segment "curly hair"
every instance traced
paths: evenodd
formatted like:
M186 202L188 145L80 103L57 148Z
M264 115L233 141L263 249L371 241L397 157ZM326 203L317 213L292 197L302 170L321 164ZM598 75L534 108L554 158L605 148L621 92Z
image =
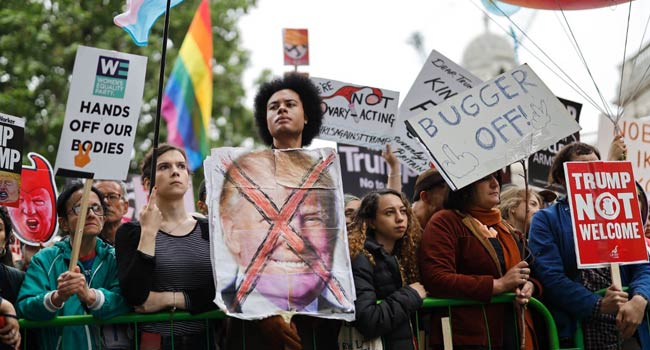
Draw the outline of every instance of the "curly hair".
M367 236L375 237L375 233L369 224L371 220L375 219L377 214L379 199L385 195L394 195L400 198L406 208L408 220L407 230L402 238L396 242L393 253L396 257L399 263L403 283L408 284L420 281L417 260L417 250L421 240L422 230L410 207L408 200L403 193L390 189L383 189L370 192L363 199L350 227L350 232L348 237L350 254L351 258L356 257L359 253L363 253L373 265L375 264L374 257L364 247Z
M302 103L305 117L309 122L304 127L302 134L302 147L309 145L315 137L319 134L323 119L323 111L321 107L322 100L317 87L308 77L298 74L292 73L287 75L283 78L276 79L261 85L254 100L254 114L259 136L265 144L271 146L273 143L273 137L268 130L267 119L267 104L272 95L278 91L287 89L293 91L298 94Z

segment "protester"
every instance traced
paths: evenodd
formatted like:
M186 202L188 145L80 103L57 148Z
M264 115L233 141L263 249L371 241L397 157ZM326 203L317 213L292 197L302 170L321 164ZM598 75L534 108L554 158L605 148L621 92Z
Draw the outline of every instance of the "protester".
M199 186L198 195L199 199L197 201L196 205L199 213L207 217L208 213L208 206L206 200L207 193L206 188L205 180L202 180Z
M209 249L209 230L207 220L194 218L185 209L183 198L189 187L189 172L186 155L182 149L162 143L156 150L155 186L151 192L148 204L143 207L140 216L140 222L127 222L119 228L116 235L116 249L120 283L125 299L139 313L150 313L164 311L186 310L192 313L199 313L217 308L213 301L215 291ZM150 347L165 349L210 349L206 339L214 342L213 329L201 321L176 321L142 324L139 328L140 348ZM142 183L148 191L151 185L150 171L153 159L153 149L145 155L141 168Z
M448 191L444 205L445 209L435 213L424 231L419 257L422 281L430 296L444 298L463 298L488 303L492 296L508 292L516 292L515 305L526 305L534 292L540 289L529 280L530 270L527 263L520 254L523 237L502 221L500 211L495 207L499 204L500 172L488 175L457 191ZM444 317L450 317L454 347L519 349L520 341L515 335L520 328L520 317L513 318L513 304L489 304L484 306L468 306L432 311L431 345L436 349L441 349L443 342L440 319ZM526 310L525 335L525 349L537 348L530 315Z
M0 207L0 263L6 266L14 267L13 256L11 250L11 246L15 238L13 232L12 222L6 208L4 207Z
M0 300L2 300L0 307L0 317L5 314L5 319L8 324L4 327L0 327L0 341L4 346L0 345L0 349L18 348L21 340L21 335L18 329L18 324L14 307L17 300L19 291L24 278L24 272L13 267L13 260L10 245L14 238L12 231L12 223L6 208L0 206L0 241L2 261L0 265Z
M104 222L105 204L101 194L94 186L89 196L87 213L80 213L83 184L75 183L68 187L59 195L56 206L60 227L67 237L53 246L40 250L33 258L19 293L17 306L19 314L28 319L39 321L49 320L56 316L62 316L90 314L99 319L107 319L126 313L129 309L120 292L117 276L117 268L113 248L98 238ZM43 328L39 330L39 346L44 349L102 349L99 327L92 325ZM81 239L78 263L72 272L67 270L71 258L72 242L77 239ZM75 233L78 220L81 214L87 215L81 237Z
M346 226L349 226L352 222L361 203L361 199L351 194L344 194L344 206L346 221Z
M264 143L276 149L288 149L305 147L319 134L323 116L318 88L307 77L296 74L289 74L284 77L261 85L254 101L256 123L260 137ZM245 347L249 349L293 350L298 349L337 349L337 339L340 322L301 315L294 315L288 325L281 316L272 316L257 322L229 319L230 324L227 335L227 349L241 349Z
M414 190L412 209L418 222L424 230L429 220L435 213L443 208L443 203L446 193L450 189L438 171L432 168L423 172L417 177Z
M420 284L417 262L417 248L421 235L421 230L404 195L391 189L369 192L364 198L353 222L349 236L350 253L357 297L355 302L356 310L356 327L366 339L382 337L386 349L414 349L413 339L417 330L417 323L412 321L426 294L424 287Z
M107 244L114 245L116 231L122 223L122 219L128 210L128 205L126 188L126 184L123 181L109 180L95 182L95 186L102 194L107 207L107 211L105 215L105 222L100 236Z
M498 207L501 212L502 219L509 223L513 228L527 236L530 226L530 222L534 213L538 211L543 204L543 198L536 192L528 189L528 194L525 189L515 186L511 186L501 192L500 199L500 203ZM525 203L527 199L528 204Z
M647 324L640 327L650 294L650 265L646 264L624 265L620 267L623 286L629 286L628 292L624 292L612 284L610 268L577 269L577 264L573 227L567 197L561 196L552 207L538 211L532 219L529 242L530 249L536 259L532 267L535 274L545 287L545 304L554 316L562 347L573 347L572 341L578 321L582 323L586 349L618 349L621 340L631 338L635 333L643 348L650 347L650 337ZM557 154L551 166L548 183L565 186L564 163L568 161L596 161L600 159L599 151L587 144L577 142L566 146ZM594 292L607 288L604 298Z

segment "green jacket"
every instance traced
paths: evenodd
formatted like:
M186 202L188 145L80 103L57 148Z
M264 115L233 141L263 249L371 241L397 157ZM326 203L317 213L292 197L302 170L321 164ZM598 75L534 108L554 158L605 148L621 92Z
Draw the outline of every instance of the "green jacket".
M17 311L20 316L32 320L49 320L56 316L79 315L90 314L99 319L107 319L127 313L130 309L121 295L117 274L117 267L114 248L105 243L99 238L96 242L96 257L93 263L88 284L90 288L94 288L103 294L104 301L97 309L92 310L78 299L77 295L71 296L64 304L60 310L49 310L45 303L46 294L57 289L57 279L60 275L68 270L71 252L71 246L68 237L52 246L41 250L33 257L18 296ZM101 341L99 327L92 325L84 326L50 327L39 329L39 348L44 349L99 349ZM79 268L83 271L83 266L78 262Z

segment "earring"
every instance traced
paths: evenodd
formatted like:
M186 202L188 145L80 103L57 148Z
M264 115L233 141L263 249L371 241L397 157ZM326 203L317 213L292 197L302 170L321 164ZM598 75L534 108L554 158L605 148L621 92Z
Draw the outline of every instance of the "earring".
M307 125L308 123L307 119L306 121L305 119L304 124Z

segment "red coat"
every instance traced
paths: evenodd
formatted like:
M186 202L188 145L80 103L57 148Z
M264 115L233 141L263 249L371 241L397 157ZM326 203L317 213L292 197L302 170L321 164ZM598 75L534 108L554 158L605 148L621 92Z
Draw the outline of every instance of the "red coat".
M493 280L501 277L506 272L501 270L496 251L490 242L479 232L477 224L471 216L448 210L443 210L436 213L429 222L424 230L419 257L422 283L430 296L440 298L461 298L489 302L492 296ZM488 347L489 341L492 348L500 348L503 340L504 317L513 317L512 306L503 304L485 305L485 318L481 306L461 306L451 308L451 317L447 309L434 309L432 318L431 345L435 348L442 348L443 343L440 317L450 317L454 348L466 345ZM522 260L515 237L511 234L500 232L497 237L502 247L506 268L509 269ZM527 315L526 349L532 349L535 341L530 315Z

